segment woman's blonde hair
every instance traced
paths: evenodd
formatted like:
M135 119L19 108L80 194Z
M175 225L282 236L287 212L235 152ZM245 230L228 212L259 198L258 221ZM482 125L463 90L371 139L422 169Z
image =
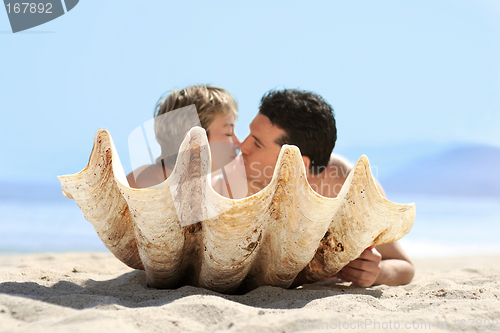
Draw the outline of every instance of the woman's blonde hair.
M192 119L188 117L177 117L176 121L168 120L170 121L162 121L160 116L171 111L194 104L197 111L201 126L206 130L208 135L210 127L216 117L220 115L227 116L231 114L237 119L238 113L237 104L233 96L226 90L222 88L209 85L194 85L181 90L175 89L169 92L167 96L163 95L156 104L155 113L155 132L156 138L162 149L162 153L155 162L159 163L163 162L169 169L174 167L177 155L165 156L165 151L164 147L171 147L172 143L177 141L185 135L185 129L198 125L197 119Z

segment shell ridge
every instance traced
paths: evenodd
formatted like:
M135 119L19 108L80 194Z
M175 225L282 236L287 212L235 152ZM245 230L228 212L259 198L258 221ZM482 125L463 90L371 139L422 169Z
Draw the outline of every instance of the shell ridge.
M115 181L112 163L113 146L110 135L105 129L100 129L95 134L93 147L87 166L80 172L72 175L58 176L61 183L63 193L68 197L73 198L80 208L86 219L91 223L106 247L121 261L132 268L143 269L142 263L139 257L130 214L127 204Z
M267 209L272 219L269 220L268 232L264 238L264 243L260 250L261 255L256 267L252 268L250 275L254 281L246 281L247 285L256 287L264 285L274 285L286 288L290 286L297 275L313 258L320 241L327 229L330 219L333 214L331 210L337 205L337 200L317 195L308 183L305 168L298 147L286 145L281 149L271 183L263 190L272 193L272 200ZM310 211L316 211L315 218L311 218Z
M414 217L411 213L411 207L394 203L384 198L376 186L373 176L370 170L368 158L363 154L358 160L348 176L337 198L343 201L337 210L316 254L309 266L299 274L299 280L303 283L315 282L332 276L350 262L358 257L364 249L371 245L391 242L400 238L410 230ZM410 214L405 213L408 210Z
M125 189L132 194L127 196L129 205L136 211L136 236L141 246L139 251L145 267L148 286L160 288L171 288L178 285L188 269L197 259L195 248L197 235L202 224L195 224L203 220L203 179L202 174L207 171L207 167L203 165L203 160L207 160L206 151L203 150L200 138L204 133L196 129L191 129L182 142L173 172L166 180L156 186L134 194L134 190ZM205 153L205 159L201 156Z

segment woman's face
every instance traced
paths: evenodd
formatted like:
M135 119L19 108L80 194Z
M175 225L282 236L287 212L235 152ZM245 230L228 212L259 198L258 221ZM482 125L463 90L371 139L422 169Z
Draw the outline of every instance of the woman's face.
M237 155L237 150L239 150L240 142L234 132L235 123L234 116L231 114L226 116L222 115L216 116L209 128L207 134L212 156L213 171L219 169L233 160Z

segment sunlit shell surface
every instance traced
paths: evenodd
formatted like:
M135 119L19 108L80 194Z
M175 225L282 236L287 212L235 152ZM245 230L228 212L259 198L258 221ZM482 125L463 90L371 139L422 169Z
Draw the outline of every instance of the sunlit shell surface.
M415 216L415 204L396 204L382 197L375 185L366 156L359 159L345 182L337 198L322 197L312 190L307 182L304 165L298 147L286 145L282 147L271 183L260 192L248 198L233 200L221 196L212 189L210 178L210 155L206 134L202 128L194 127L186 136L182 144L174 171L164 183L143 190L130 188L110 135L105 129L97 131L91 156L87 167L79 173L59 177L64 195L75 200L87 220L92 223L101 240L112 253L126 265L146 272L148 286L156 288L172 288L187 284L198 286L225 293L242 292L266 285L288 288L293 282L308 283L330 277L351 261L357 258L369 245L387 243L399 239L411 229Z

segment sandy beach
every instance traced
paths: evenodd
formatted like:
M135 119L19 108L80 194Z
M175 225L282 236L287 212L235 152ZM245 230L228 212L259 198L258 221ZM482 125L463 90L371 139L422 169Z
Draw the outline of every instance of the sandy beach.
M342 330L352 332L391 331L420 331L431 332L454 331L500 331L500 255L445 258L415 259L416 275L412 283L399 287L378 286L367 288L355 288L346 283L329 286L310 285L288 290L272 287L262 287L244 295L223 295L207 290L188 286L173 290L154 290L146 287L145 273L128 268L108 253L68 253L56 254L0 255L0 332L235 332L293 332L297 331L328 332Z

